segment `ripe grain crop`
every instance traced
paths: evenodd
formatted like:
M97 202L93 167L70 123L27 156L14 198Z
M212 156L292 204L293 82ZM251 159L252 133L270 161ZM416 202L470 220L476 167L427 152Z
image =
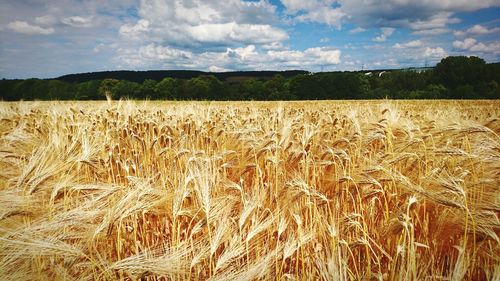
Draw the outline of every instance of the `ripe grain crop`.
M96 102L32 102L0 103L0 280L500 280L500 101L381 101L297 102L144 102L122 101Z

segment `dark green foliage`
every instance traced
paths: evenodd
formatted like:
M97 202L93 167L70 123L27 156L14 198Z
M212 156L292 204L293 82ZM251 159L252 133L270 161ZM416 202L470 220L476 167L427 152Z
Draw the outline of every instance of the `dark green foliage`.
M149 71L109 71L85 73L64 75L55 79L70 83L79 83L94 80L114 79L119 80L125 80L142 84L146 79L154 80L158 82L166 77L187 80L201 76L205 76L212 75L221 81L228 82L234 79L269 79L278 74L286 78L288 78L308 72L299 70L279 71L245 71L223 72L207 72L188 70L153 70Z
M123 80L120 80L119 82L114 85L112 89L113 93L113 97L118 99L121 98L127 98L132 99L141 97L141 84L134 82L127 81Z
M102 98L103 97L109 97L107 96L114 97L115 95L115 87L120 81L116 79L107 78L107 79L102 80L98 89L98 91Z
M77 86L76 95L75 99L80 100L95 100L100 99L99 95L99 91L100 81L96 80L92 80L90 81L84 82L76 84Z
M476 57L454 56L456 57L448 57L443 59L436 65L435 72L435 78L439 84L440 83L451 89L455 89L458 87L465 85L474 85L483 81L488 78L487 75L487 69L485 61L483 59Z
M247 72L213 73L209 76L206 72L192 71L153 71L143 72L125 71L79 74L64 76L60 79L44 80L39 79L11 80L0 80L0 99L7 100L65 100L69 99L82 100L90 100L105 99L107 95L115 99L125 98L136 99L183 100L310 100L333 99L379 99L384 98L407 99L500 99L500 64L486 64L482 59L475 57L448 57L439 62L435 69L392 70L388 71L310 73L303 71L267 72ZM157 78L161 73L168 73L170 77ZM102 74L103 79L87 80Z
M156 91L159 99L166 99L170 100L174 99L175 95L178 90L179 84L179 80L168 77L162 80L158 83L156 85Z
M147 99L159 99L159 93L156 88L157 83L156 81L151 79L146 79L142 84L140 89L140 93L141 97L145 97Z

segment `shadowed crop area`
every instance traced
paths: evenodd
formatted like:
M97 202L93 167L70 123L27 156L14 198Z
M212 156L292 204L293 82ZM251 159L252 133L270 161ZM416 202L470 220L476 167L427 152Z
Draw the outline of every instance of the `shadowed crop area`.
M5 280L500 280L500 101L376 101L266 102L150 102L117 101L99 102L0 102L0 279Z

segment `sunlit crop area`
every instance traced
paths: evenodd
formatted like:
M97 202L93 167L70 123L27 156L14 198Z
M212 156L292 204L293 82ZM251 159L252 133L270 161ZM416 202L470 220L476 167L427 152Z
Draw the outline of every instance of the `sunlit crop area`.
M500 280L500 101L379 101L283 102L134 102L130 101L88 102L22 102L0 103L0 280L391 280Z

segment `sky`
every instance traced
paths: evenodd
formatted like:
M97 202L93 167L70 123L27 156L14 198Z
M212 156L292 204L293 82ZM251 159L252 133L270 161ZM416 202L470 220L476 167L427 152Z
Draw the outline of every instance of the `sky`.
M283 70L298 69L312 71L325 71L398 68L432 66L448 55L478 56L489 62L500 62L500 0L266 0L254 1L232 0L100 0L96 1L74 0L53 0L49 1L29 0L0 0L0 78L51 78L73 73L114 70L155 70L184 69L208 71L263 70Z

